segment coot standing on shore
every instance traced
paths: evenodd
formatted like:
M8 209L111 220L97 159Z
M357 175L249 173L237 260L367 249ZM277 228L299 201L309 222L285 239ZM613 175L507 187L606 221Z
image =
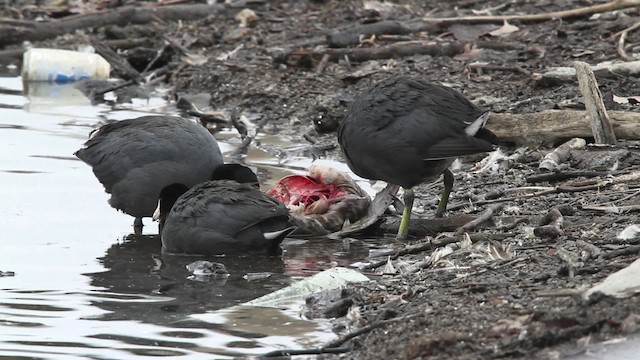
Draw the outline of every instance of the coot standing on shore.
M483 128L489 116L489 112L483 112L460 93L448 87L408 76L395 76L384 80L361 94L354 100L338 130L338 140L351 170L361 177L374 180L380 180L404 187L405 206L397 237L401 239L406 238L414 197L413 187L424 182L435 179L443 173L445 187L435 215L439 217L444 214L454 178L448 168L457 156L492 151L496 135Z

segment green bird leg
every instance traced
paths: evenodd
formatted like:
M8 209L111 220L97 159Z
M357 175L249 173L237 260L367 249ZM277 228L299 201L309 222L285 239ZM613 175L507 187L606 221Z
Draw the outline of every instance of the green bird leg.
M436 212L435 217L439 218L443 217L444 213L445 213L449 197L452 190L453 185L454 181L454 176L450 170L446 169L443 173L444 181L444 189L439 203Z
M414 200L414 192L413 188L409 188L404 190L404 208L402 217L396 239L399 240L403 240L407 238L408 232L408 228L412 209Z

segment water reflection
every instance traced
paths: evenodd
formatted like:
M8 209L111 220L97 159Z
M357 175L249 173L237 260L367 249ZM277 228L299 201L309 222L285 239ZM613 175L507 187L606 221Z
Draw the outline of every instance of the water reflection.
M101 320L120 320L125 319L141 321L156 324L168 325L189 315L218 309L250 300L287 285L290 280L284 275L284 263L280 257L214 257L207 260L223 263L231 274L225 283L195 281L189 279L190 273L185 266L203 257L165 255L161 254L160 239L156 236L145 236L129 235L123 241L111 246L104 257L98 259L107 271L85 274L91 278L91 285L107 289L108 293L95 294L100 299L92 301L95 305L111 313L102 315ZM243 275L255 272L273 272L274 276L255 282L249 282L243 279ZM165 301L150 303L144 301L150 296L163 297ZM112 294L125 295L125 299L114 299ZM135 299L125 294L132 294L141 298Z

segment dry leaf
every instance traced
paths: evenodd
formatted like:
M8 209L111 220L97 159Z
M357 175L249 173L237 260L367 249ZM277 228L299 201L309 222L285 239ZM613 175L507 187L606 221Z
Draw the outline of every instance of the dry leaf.
M503 36L515 32L519 30L519 28L515 26L510 24L506 21L505 20L503 26L496 30L489 32L489 35L498 37L499 36Z
M628 104L630 103L634 105L640 104L640 96L618 97L620 96L613 95L613 101L619 104Z
M382 274L396 274L397 272L397 271L393 265L392 261L390 257L389 256L387 262L382 270Z

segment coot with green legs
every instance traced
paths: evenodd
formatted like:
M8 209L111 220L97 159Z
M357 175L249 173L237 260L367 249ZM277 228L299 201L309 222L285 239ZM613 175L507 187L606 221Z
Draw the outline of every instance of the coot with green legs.
M413 187L427 181L432 180L443 174L445 187L436 212L437 217L443 216L454 179L453 174L447 169L458 156L492 151L496 136L488 130L483 128L489 116L489 112L483 112L456 90L418 78L403 76L394 76L380 82L358 96L350 106L345 117L338 130L338 140L351 170L361 177L374 180L380 180L404 187L405 206L397 236L400 240L406 238L414 197Z
M291 224L287 206L259 190L257 177L249 168L236 164L225 164L217 168L211 176L212 180L197 185L188 190L184 186L176 185L166 187L161 193L157 215L160 219L161 236L164 252L182 254L207 255L260 253L265 254L279 254L280 244L286 236L296 228Z
M144 116L106 124L95 131L81 149L74 153L78 158L92 167L95 175L111 196L109 202L112 207L135 217L136 233L142 229L142 217L151 217L156 209L160 193L166 187L173 184L181 184L187 188L210 179L212 172L224 162L216 140L206 128L192 121L178 117L164 116Z

